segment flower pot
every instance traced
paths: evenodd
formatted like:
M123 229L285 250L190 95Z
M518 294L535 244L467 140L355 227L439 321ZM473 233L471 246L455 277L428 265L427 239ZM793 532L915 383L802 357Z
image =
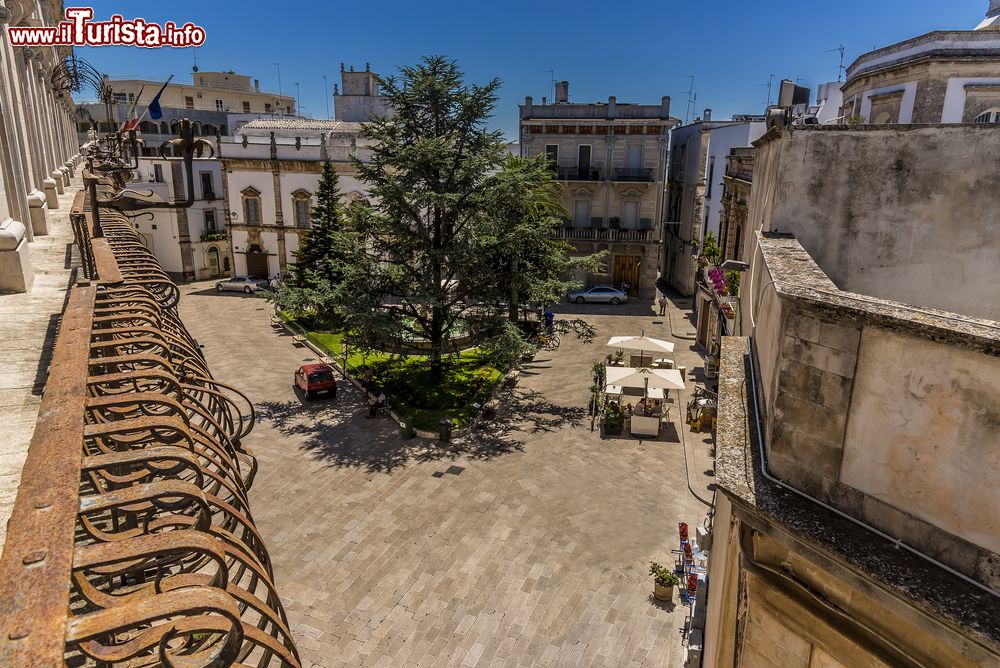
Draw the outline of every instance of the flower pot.
M654 583L654 598L659 601L666 602L671 602L673 599L673 593L674 587L671 585L665 586Z

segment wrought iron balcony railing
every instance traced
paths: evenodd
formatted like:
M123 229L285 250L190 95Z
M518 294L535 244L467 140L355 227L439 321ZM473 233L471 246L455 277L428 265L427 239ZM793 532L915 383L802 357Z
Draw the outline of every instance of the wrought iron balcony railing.
M558 171L558 178L561 180L584 181L600 181L603 179L602 170L594 168L584 169L577 167L561 168Z
M271 561L249 509L248 492L258 467L255 457L242 443L254 426L254 407L242 393L214 379L198 346L177 314L179 291L141 241L132 224L134 205L121 190L130 177L127 165L110 166L103 146L91 151L87 196L80 192L70 215L86 278L71 286L56 342L35 433L28 451L0 565L0 607L4 631L0 636L0 666L100 665L105 666L301 666L274 580Z
M653 179L653 169L649 168L616 168L614 171L614 181L640 182L651 182Z

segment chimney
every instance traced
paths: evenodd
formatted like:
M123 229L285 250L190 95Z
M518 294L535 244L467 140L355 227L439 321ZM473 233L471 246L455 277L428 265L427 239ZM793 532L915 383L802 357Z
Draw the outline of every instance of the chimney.
M530 117L532 113L532 108L533 100L531 96L526 96L525 99L522 111L522 117Z
M703 114L703 120L706 121L711 121L712 112L712 108L705 108Z
M607 115L608 118L612 118L616 117L617 112L616 107L616 96L609 96L608 100Z
M669 118L670 107L670 103L671 99L669 96L663 96L661 99L661 115L663 119Z
M547 98L548 97L544 96L542 98L542 106L545 106L547 103Z
M258 93L260 92L260 84L258 79L254 79L254 91Z
M568 94L569 84L566 80L555 83L555 104L568 103Z

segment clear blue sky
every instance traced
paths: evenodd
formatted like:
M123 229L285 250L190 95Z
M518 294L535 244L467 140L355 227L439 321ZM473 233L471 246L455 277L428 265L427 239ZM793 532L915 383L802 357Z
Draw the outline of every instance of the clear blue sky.
M298 81L304 113L320 118L327 116L322 77L327 74L330 87L339 82L340 62L363 69L366 60L379 74L389 74L427 54L441 53L458 60L470 81L482 82L497 76L504 82L493 125L513 139L517 136L517 103L529 94L537 101L551 94L549 69L570 82L571 101L603 101L613 94L622 102L657 103L663 94L672 97L672 114L684 119L690 75L695 75L696 109L711 107L715 118L763 111L768 77L798 79L808 87L837 78L838 53L825 51L845 45L845 66L863 52L936 29L971 29L985 16L988 0L839 0L835 2L766 3L759 0L734 1L674 0L634 3L580 0L486 2L482 0L342 2L133 2L94 1L95 21L117 13L160 23L191 21L207 29L207 41L197 52L200 70L233 70L259 79L263 89L278 90L276 62L280 62L282 92L293 95ZM172 73L182 81L191 81L192 49L79 48L78 52L99 70L112 76L164 77Z

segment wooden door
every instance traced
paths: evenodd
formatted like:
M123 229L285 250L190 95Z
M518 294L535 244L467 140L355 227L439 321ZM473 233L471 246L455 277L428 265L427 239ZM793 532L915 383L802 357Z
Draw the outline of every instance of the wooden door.
M265 252L246 252L247 270L247 275L256 278L269 278L267 255Z
M641 257L636 255L615 255L613 269L613 288L622 289L623 282L628 281L630 285L629 294L631 296L637 294L639 279L639 272L641 261Z

